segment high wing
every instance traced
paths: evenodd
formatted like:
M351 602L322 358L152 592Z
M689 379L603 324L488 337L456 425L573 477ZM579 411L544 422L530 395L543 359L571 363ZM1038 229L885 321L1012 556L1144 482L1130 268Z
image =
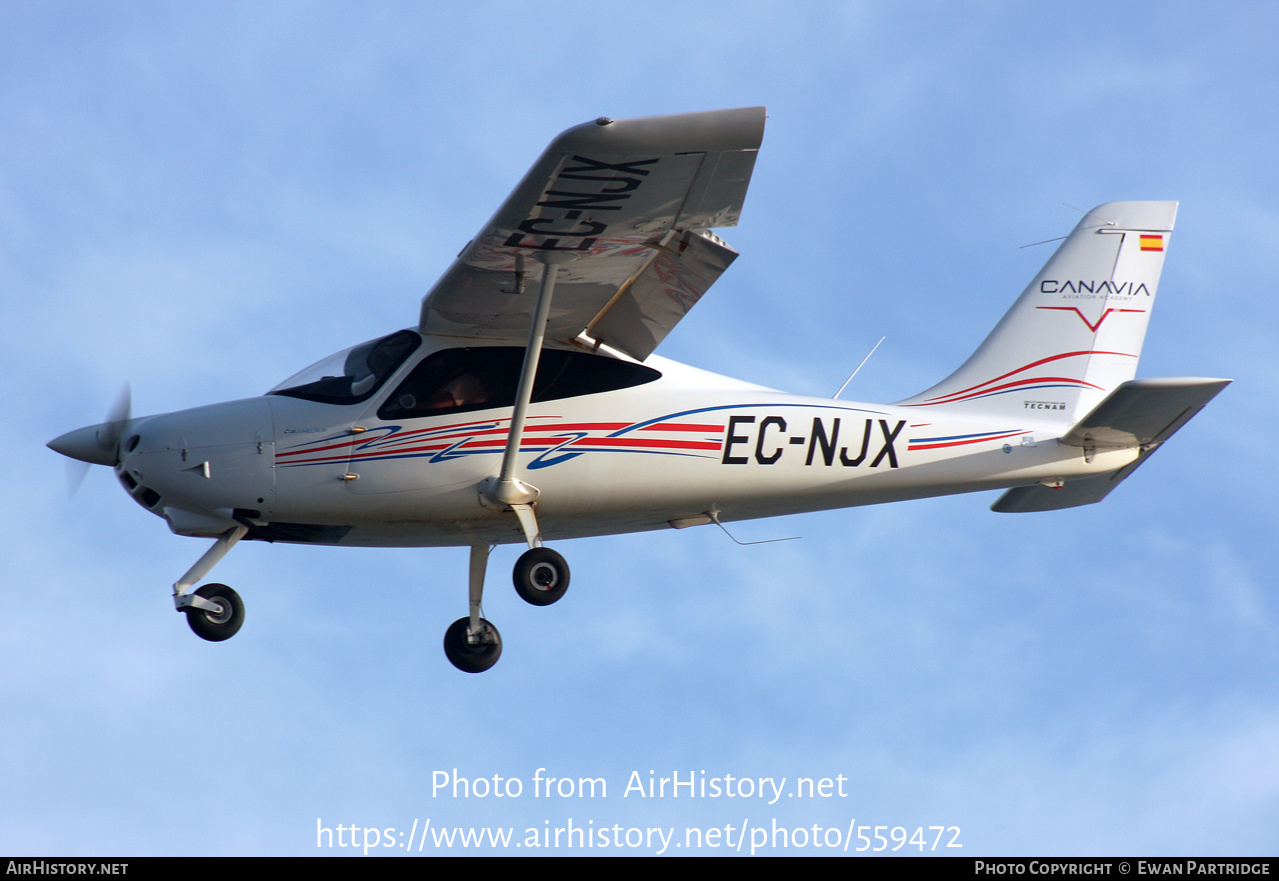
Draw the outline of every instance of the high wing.
M737 225L763 132L766 108L756 107L622 120L601 119L569 129L555 139L491 219L423 299L419 329L424 333L480 340L526 341L547 257L560 262L546 338L595 346L603 344L643 361L738 255L709 229Z

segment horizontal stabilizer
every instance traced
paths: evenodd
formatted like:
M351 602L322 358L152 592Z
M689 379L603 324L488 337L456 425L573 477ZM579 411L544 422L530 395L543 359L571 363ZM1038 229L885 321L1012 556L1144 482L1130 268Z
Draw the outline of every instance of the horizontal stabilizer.
M1121 384L1090 413L1061 439L1064 444L1083 447L1128 447L1162 443L1195 415L1228 384L1231 380L1177 377L1133 380Z
M1062 509L1097 503L1152 455L1158 447L1194 416L1228 384L1230 380L1198 378L1156 378L1129 381L1120 385L1083 420L1077 424L1061 439L1062 443L1086 448L1141 447L1141 452L1133 462L1111 473L1068 481L1057 488L1038 484L1009 489L991 506L991 510L1004 513L1022 513Z
M1111 473L1068 481L1058 488L1039 484L1012 488L1003 493L991 506L992 511L1003 513L1026 513L1062 509L1098 503L1155 451L1156 447L1139 454L1138 458L1127 466Z

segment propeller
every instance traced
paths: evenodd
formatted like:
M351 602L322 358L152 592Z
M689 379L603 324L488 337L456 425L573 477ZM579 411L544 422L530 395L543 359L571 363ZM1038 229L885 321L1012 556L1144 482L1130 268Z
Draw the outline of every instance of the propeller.
M107 421L98 425L77 429L62 435L49 442L47 446L57 452L83 464L70 466L68 473L68 490L73 495L78 489L92 464L113 466L119 461L121 439L131 419L131 389L126 383L107 414Z
M100 426L97 434L98 448L110 453L112 466L119 460L119 447L122 435L131 417L131 389L127 381L108 412L107 422Z

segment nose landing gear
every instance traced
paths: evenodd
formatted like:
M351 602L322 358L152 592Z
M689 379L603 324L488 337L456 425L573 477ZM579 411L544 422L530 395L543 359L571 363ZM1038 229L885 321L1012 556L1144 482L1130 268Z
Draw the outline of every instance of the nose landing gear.
M197 636L209 641L223 641L235 635L243 624L245 613L244 603L235 591L223 584L210 583L188 594L188 589L206 575L248 531L247 526L239 525L225 532L200 558L174 586L173 600L176 610L186 614L188 625Z

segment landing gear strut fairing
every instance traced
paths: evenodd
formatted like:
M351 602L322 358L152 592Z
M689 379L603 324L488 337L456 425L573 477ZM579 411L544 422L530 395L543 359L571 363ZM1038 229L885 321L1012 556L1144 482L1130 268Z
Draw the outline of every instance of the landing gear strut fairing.
M219 642L236 634L244 619L244 603L226 584L195 585L242 539L330 545L470 547L468 613L446 629L444 653L460 671L486 671L502 654L501 635L480 613L489 551L498 543L526 543L512 577L518 595L536 606L558 602L570 585L569 565L543 541L690 526L1000 488L996 512L1042 511L1099 502L1229 382L1202 378L1134 379L1177 209L1176 202L1116 202L1087 213L970 359L935 387L891 405L792 395L669 362L651 353L738 255L711 230L737 225L765 125L763 107L625 120L599 119L560 134L424 299L417 324L328 357L258 397L139 419L121 401L105 423L66 433L48 445L68 457L112 467L128 493L180 535L214 538L213 544L174 586L174 602L198 637Z

